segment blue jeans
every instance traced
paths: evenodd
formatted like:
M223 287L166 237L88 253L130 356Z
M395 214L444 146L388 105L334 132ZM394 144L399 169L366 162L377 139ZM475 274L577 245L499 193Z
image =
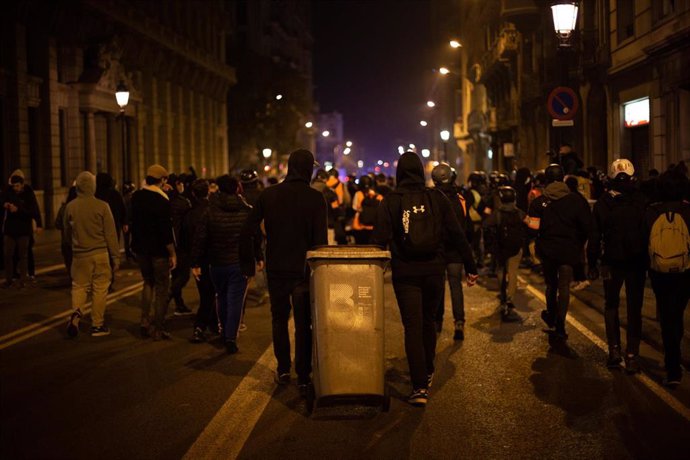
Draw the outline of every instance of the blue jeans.
M242 273L239 264L234 264L225 266L211 266L210 271L212 281L216 292L218 308L218 315L222 330L222 335L225 340L236 340L239 326L241 319L243 303L246 290L247 282L245 277Z

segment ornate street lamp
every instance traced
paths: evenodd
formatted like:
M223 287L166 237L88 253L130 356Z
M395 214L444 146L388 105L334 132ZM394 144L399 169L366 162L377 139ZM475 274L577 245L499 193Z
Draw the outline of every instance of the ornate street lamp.
M575 1L562 0L555 3L551 6L555 31L559 39L559 46L563 47L567 47L571 46L570 39L574 30L575 30L579 7L577 2Z
M127 143L126 124L125 109L128 103L130 94L128 89L124 82L120 81L116 88L115 97L120 109L121 130L122 136L121 142L122 146L122 178L124 184L128 179L128 164Z

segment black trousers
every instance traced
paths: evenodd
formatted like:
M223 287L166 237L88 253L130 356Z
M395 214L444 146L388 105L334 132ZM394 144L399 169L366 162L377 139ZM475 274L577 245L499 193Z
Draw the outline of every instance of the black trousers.
M683 315L690 296L690 270L683 273L661 273L650 270L649 272L653 290L656 298L660 318L660 322L665 355L665 368L670 377L681 377L681 343L684 331Z
M621 287L625 284L627 303L627 345L626 343L627 353L635 355L639 354L639 348L641 336L641 328L642 322L641 313L643 302L645 280L646 276L644 268L617 266L610 266L608 274L604 274L605 312L605 323L608 346L620 346L620 326L619 315L620 295Z
M404 328L405 347L413 388L418 389L427 388L427 376L435 371L434 363L436 343L435 320L436 313L443 291L444 277L440 274L435 275L399 278L393 277L393 285Z
M204 330L219 331L219 324L214 287L210 275L210 270L208 266L204 266L199 280L195 280L197 289L199 294L199 307L196 314L194 327Z
M569 304L570 294L570 284L573 279L573 267L570 265L563 264L547 257L541 257L546 287L546 292L545 294L548 314L555 320L556 332L565 333L565 322Z
M182 297L182 291L190 279L190 255L182 250L177 253L177 265L175 269L171 271L170 296L174 301L177 308L184 306L184 301Z
M299 383L308 383L311 374L312 340L309 282L304 279L295 279L275 277L268 273L268 287L270 298L272 318L272 330L274 353L278 362L277 370L279 374L291 372L290 343L288 325L291 308L294 309L295 335L295 366Z

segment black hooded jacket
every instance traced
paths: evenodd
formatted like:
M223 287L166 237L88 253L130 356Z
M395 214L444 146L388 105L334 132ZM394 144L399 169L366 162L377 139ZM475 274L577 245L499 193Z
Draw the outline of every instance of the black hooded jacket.
M376 223L372 237L372 243L383 247L390 246L392 257L391 265L394 277L401 278L444 274L446 269L446 261L444 257L444 241L452 245L448 249L458 251L467 273L476 275L477 269L468 242L448 199L440 190L429 189L431 200L432 214L437 226L443 230L443 237L439 240L436 252L433 256L425 258L416 258L406 255L403 248L403 230L401 210L401 197L405 192L425 190L424 170L420 159L415 153L409 152L399 157L396 175L397 190L387 195L379 205Z
M588 253L588 262L590 266L596 266L597 261L601 259L603 265L608 265L634 267L644 270L648 263L647 246L647 237L645 227L645 214L647 203L645 195L633 186L626 188L616 187L620 190L611 190L601 196L594 206L592 227L587 247Z
M119 235L120 230L127 221L127 213L123 197L115 188L114 180L110 174L106 173L98 173L96 177L96 188L95 197L108 203L115 222L116 231Z
M192 244L192 265L197 267L206 262L213 266L227 266L240 263L240 251L251 252L251 250L240 245L240 231L251 209L249 205L238 195L231 195L220 191L212 195L208 206L196 227ZM243 274L248 275L254 271L254 260L243 260L241 266Z
M252 248L247 252L241 254L243 264L253 263L254 239L263 220L267 239L266 252L266 269L269 276L293 279L304 279L308 274L306 259L306 251L313 247L327 244L327 206L322 194L309 186L313 168L313 156L308 151L298 150L291 154L288 163L288 174L284 181L263 191L251 212L242 230L240 243L243 248Z

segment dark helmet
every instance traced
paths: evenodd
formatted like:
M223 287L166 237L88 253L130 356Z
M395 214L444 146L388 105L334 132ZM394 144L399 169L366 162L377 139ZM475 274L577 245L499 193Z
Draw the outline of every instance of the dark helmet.
M339 173L338 169L334 168L330 168L332 169L328 170L328 174L330 177L334 177L339 178Z
M240 182L245 184L254 182L258 180L258 174L255 170L249 169L245 169L240 172L239 179L240 177Z
M534 186L537 187L542 187L546 185L546 177L544 171L538 171L534 177Z
M486 177L484 172L482 171L473 171L468 177L468 182L472 187L476 187L482 184L486 184Z
M453 185L456 181L458 176L457 172L455 168L451 167L451 183L453 183Z
M374 186L374 181L371 176L367 175L364 175L359 178L359 182L358 184L361 190L367 190Z
M325 182L328 180L329 176L327 172L323 169L318 169L316 172L315 176L315 180L319 180Z
M560 164L551 164L545 169L545 173L546 183L549 184L555 182L562 182L564 179L564 170Z
M432 180L436 186L444 184L448 184L452 183L452 169L447 163L441 163L434 167L431 173Z
M499 198L501 202L505 204L512 203L516 202L516 193L515 189L509 186L500 186L498 189Z

